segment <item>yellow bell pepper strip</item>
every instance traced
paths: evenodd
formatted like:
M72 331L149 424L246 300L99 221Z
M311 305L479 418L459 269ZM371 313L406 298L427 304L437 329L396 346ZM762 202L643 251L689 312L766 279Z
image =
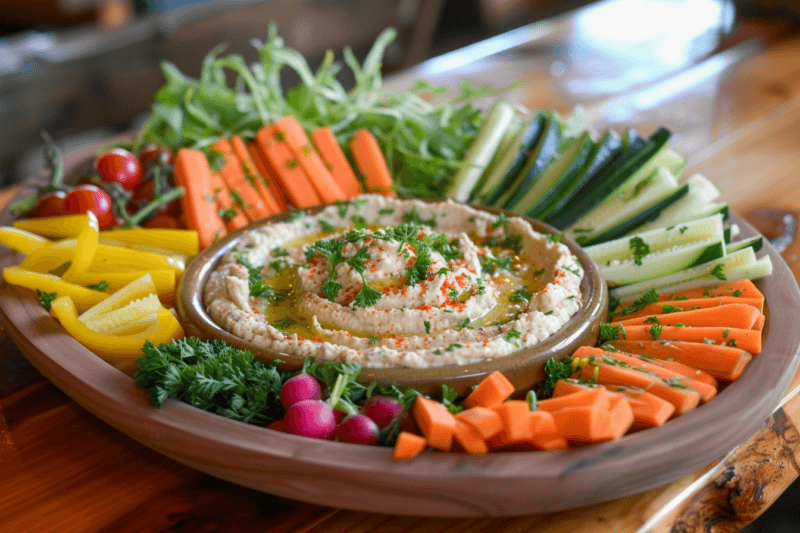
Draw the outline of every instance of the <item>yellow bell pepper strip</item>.
M111 334L119 334L118 329L129 323L140 319L151 314L156 313L164 308L155 293L148 296L131 302L121 308L96 317L90 320L82 320L83 323L93 331L100 333Z
M104 282L108 283L108 287L105 290L110 293L114 293L136 280L149 273L154 284L157 293L162 300L169 300L173 298L176 285L176 274L175 270L169 269L159 269L147 271L139 270L108 272L103 273L99 272L88 271L74 277L72 281L75 283L83 286L94 285Z
M185 263L180 256L168 256L106 245L98 244L93 260L88 270L94 272L110 272L122 270L146 270L171 269L181 273L185 270ZM77 245L75 239L69 239L64 241L60 241L46 248L32 252L20 266L29 270L42 271L48 271L68 261L72 261Z
M80 315L79 319L84 322L94 320L103 315L124 307L134 301L156 293L156 288L151 275L147 273L116 292L101 303L87 310Z
M12 227L0 227L0 244L4 245L10 248L27 255L52 243L52 241L28 231Z
M77 238L75 247L75 251L71 261L71 264L62 277L65 281L74 281L74 277L81 274L87 270L92 263L98 248L99 230L99 224L95 214L91 211L87 213L87 221L86 225Z
M68 296L74 301L74 305L81 310L87 310L109 298L109 294L90 289L65 281L58 277L50 274L28 271L18 267L8 267L3 270L3 277L8 284L48 293L55 293L61 296Z
M136 358L141 355L144 343L148 340L157 345L170 342L184 337L184 333L180 324L168 310L162 310L157 313L157 322L141 333L128 335L111 335L94 332L78 319L76 308L70 297L56 297L51 306L51 313L56 317L67 332L88 349L103 358L111 362L119 362L127 359Z
M104 332L105 334L122 335L129 335L141 333L158 322L158 313L154 312L141 318L121 325L110 330Z
M15 228L23 229L41 236L59 239L78 236L87 224L88 214L80 214L76 215L72 215L23 219L16 220L12 224Z
M197 231L193 230L167 229L155 229L117 229L101 232L99 237L111 239L131 245L146 245L172 251L177 254L184 254L192 257L199 253L199 240Z

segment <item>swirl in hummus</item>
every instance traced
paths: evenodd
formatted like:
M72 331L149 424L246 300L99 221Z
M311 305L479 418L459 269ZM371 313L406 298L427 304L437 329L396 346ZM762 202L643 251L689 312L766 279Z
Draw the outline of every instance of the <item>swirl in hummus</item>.
M356 363L371 367L424 367L463 364L500 357L538 343L556 333L582 305L580 287L583 271L578 261L558 239L535 232L524 219L498 216L452 202L428 203L368 194L346 204L331 205L314 215L299 216L249 232L222 259L204 289L204 303L213 320L233 334L268 349L299 356L313 355L321 360Z

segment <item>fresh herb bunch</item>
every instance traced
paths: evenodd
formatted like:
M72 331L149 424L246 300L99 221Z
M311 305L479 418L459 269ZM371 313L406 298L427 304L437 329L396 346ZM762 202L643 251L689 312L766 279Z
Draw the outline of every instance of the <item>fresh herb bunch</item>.
M460 96L450 102L430 103L422 94L440 95L446 90L420 81L410 92L392 93L384 90L381 72L382 61L386 47L396 38L396 30L386 30L379 37L361 65L349 47L343 50L343 59L355 78L355 86L349 91L336 79L341 67L330 50L315 73L300 53L285 46L272 22L265 43L256 42L259 60L250 66L242 56L233 54L221 58L222 46L212 50L205 58L199 79L188 78L169 62L161 64L167 82L157 93L150 116L134 143L134 150L151 142L175 149L186 146L206 150L216 140L236 133L251 139L260 127L289 114L294 115L307 131L328 125L344 148L357 129L366 128L378 137L395 181L394 186L400 194L421 197L441 197L485 117L472 103L489 95L504 92L509 88L477 88L467 82L462 83ZM280 75L285 67L300 77L300 84L284 94ZM225 78L228 71L235 75L235 83L231 87Z

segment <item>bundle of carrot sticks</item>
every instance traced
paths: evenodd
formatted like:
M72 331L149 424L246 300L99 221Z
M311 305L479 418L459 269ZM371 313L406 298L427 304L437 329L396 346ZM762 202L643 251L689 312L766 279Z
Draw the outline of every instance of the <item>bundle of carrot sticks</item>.
M353 137L349 145L356 166L363 179L363 188L333 132L327 126L313 131L310 138L294 116L286 116L260 129L252 142L246 142L238 135L216 141L211 147L220 157L219 170L215 171L203 151L187 148L179 149L175 161L175 177L177 184L185 189L182 204L187 226L198 231L201 250L223 236L257 220L293 209L302 209L352 198L365 191L393 195L391 174L376 138L366 129L359 130Z

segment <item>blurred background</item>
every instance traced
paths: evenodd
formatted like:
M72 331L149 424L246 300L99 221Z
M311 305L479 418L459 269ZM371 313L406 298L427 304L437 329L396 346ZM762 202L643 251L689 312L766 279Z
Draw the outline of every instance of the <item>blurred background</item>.
M396 27L400 36L387 52L383 70L395 87L406 88L419 76L454 86L470 72L458 70L470 61L470 68L489 68L496 54L519 54L542 59L524 72L506 68L497 74L497 86L522 78L529 84L556 86L567 110L575 105L591 106L587 122L618 126L631 124L631 113L647 123L695 125L676 130L676 141L687 156L724 132L708 132L710 106L689 109L667 98L669 83L696 83L701 75L717 84L724 78L724 64L705 61L713 57L725 59L724 53L747 54L780 36L800 33L800 2L791 0L373 0L0 0L0 188L39 173L42 166L40 130L46 129L65 151L75 150L136 129L146 117L156 91L165 83L159 64L170 60L188 76L197 77L204 55L220 43L249 60L257 59L251 40L265 35L268 22L274 20L287 45L300 51L314 68L329 48L338 53L348 44L362 60L377 35L386 27ZM748 531L800 531L800 484L796 483ZM637 108L623 97L633 91L646 102ZM297 82L289 77L282 80L288 87ZM642 119L642 108L651 115Z

